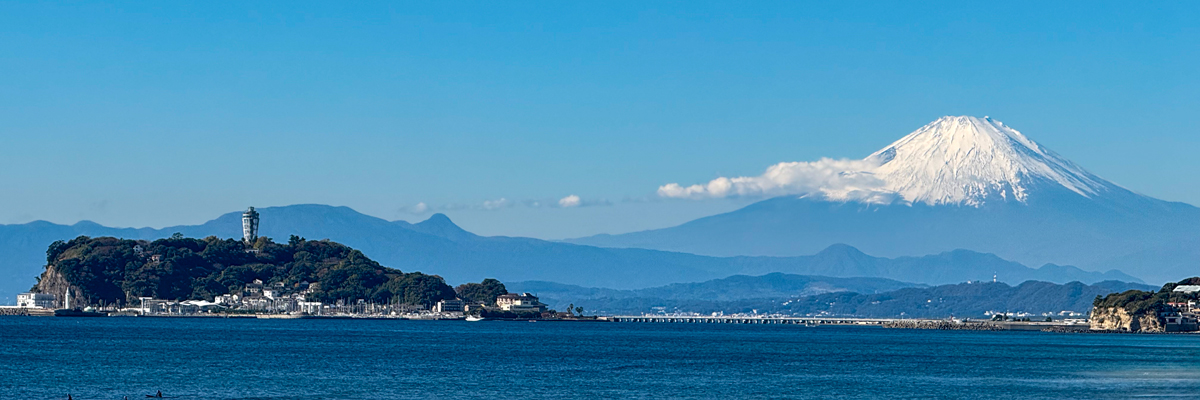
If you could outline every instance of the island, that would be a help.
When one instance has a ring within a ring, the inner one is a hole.
[[[1193,277],[1174,283],[1168,283],[1156,292],[1133,290],[1096,297],[1090,317],[1090,327],[1091,331],[1149,333],[1192,332],[1200,330],[1197,321],[1197,313],[1200,309],[1197,303],[1200,298],[1200,277]]]
[[[429,309],[439,302],[458,299],[458,293],[438,276],[384,267],[357,250],[329,240],[308,240],[293,235],[285,245],[262,236],[249,243],[235,239],[205,238],[188,238],[178,235],[153,241],[81,236],[69,241],[56,241],[47,248],[47,265],[30,292],[74,299],[74,304],[114,309],[132,307],[151,312],[165,310],[198,312],[239,308],[281,312],[308,312],[316,314],[331,308],[360,309],[385,306]]]

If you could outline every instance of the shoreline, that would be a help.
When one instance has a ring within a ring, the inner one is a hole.
[[[580,318],[486,318],[478,321],[527,322],[614,322],[637,323],[698,324],[797,325],[807,327],[840,326],[876,327],[888,329],[927,330],[1007,331],[1090,334],[1146,334],[1150,335],[1169,334],[1200,334],[1200,332],[1158,332],[1095,330],[1086,325],[1058,322],[1023,322],[978,320],[912,319],[822,318],[790,317],[719,317],[649,316],[600,316]],[[465,316],[407,315],[386,316],[382,315],[305,315],[283,314],[216,314],[156,315],[114,314],[92,317],[182,319],[188,318],[205,319],[282,320],[385,320],[408,321],[466,321]],[[81,318],[77,316],[56,316],[52,309],[19,309],[14,307],[0,313],[0,317],[42,317]]]

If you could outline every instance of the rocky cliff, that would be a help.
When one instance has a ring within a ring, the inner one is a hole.
[[[54,264],[50,264],[39,278],[37,284],[33,287],[33,291],[39,293],[43,293],[55,295],[58,300],[58,307],[64,307],[65,295],[69,289],[72,301],[72,306],[79,306],[87,303],[85,298],[79,288],[69,283]]]
[[[1134,314],[1121,307],[1110,307],[1102,308],[1098,307],[1091,310],[1090,325],[1090,330],[1139,332],[1146,333],[1158,333],[1165,332],[1165,322],[1159,317],[1155,311]]]

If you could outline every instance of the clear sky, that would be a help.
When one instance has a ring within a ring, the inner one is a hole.
[[[664,227],[747,204],[755,199],[661,200],[654,191],[666,182],[701,183],[719,176],[756,175],[775,162],[862,157],[942,115],[991,115],[1103,177],[1134,190],[1164,199],[1200,204],[1200,130],[1195,122],[1200,103],[1200,7],[1194,2],[849,2],[477,2],[286,2],[0,3],[0,191],[0,223],[96,221],[111,226],[161,226],[198,223],[244,207],[313,203],[343,205],[386,219],[420,220],[439,210],[476,233],[558,238]]]

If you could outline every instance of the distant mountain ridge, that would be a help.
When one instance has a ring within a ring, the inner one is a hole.
[[[843,173],[869,177],[853,188],[830,188],[811,193],[773,197],[728,213],[701,218],[678,226],[616,235],[601,235],[565,241],[571,243],[618,248],[642,248],[716,256],[793,256],[811,254],[833,244],[846,243],[873,254],[889,257],[909,256],[964,249],[991,253],[1029,265],[1072,264],[1091,270],[1118,269],[1148,281],[1165,282],[1196,275],[1200,268],[1200,208],[1182,203],[1164,201],[1138,194],[1097,176],[996,120],[963,116],[940,118],[863,159],[863,169]]]
[[[388,267],[439,275],[453,284],[491,277],[506,281],[538,280],[619,289],[633,289],[723,278],[739,274],[759,275],[774,272],[841,277],[877,277],[931,284],[990,279],[997,272],[1001,280],[1015,282],[1034,279],[1063,282],[1072,281],[1137,280],[1120,272],[1094,273],[1071,267],[1031,268],[990,255],[960,250],[932,256],[901,258],[892,260],[869,256],[849,246],[835,245],[813,256],[791,257],[709,257],[682,253],[637,249],[611,249],[523,238],[477,236],[461,229],[441,213],[417,224],[386,220],[361,214],[349,208],[318,205],[291,206],[258,208],[262,218],[260,235],[284,242],[291,234],[313,239],[328,238],[363,251],[367,256]],[[44,255],[48,243],[81,235],[145,239],[163,238],[178,232],[190,237],[240,237],[240,212],[232,212],[200,225],[147,229],[109,228],[88,222],[69,226],[41,222],[0,226],[0,276],[8,278],[0,286],[0,299],[31,287],[45,262]]]
[[[1107,281],[1086,285],[1079,282],[1059,284],[1029,280],[1013,287],[1004,283],[980,282],[943,285],[930,287],[918,285],[903,287],[904,283],[892,281],[847,279],[837,284],[836,278],[772,274],[758,277],[740,276],[694,284],[630,291],[618,291],[539,282],[519,282],[512,284],[513,288],[538,293],[547,303],[560,308],[571,304],[585,308],[585,312],[607,315],[639,315],[645,313],[750,313],[804,316],[824,316],[936,318],[952,317],[985,318],[987,312],[1023,312],[1035,314],[1068,312],[1087,313],[1096,297],[1131,290],[1156,290],[1153,286],[1135,283]],[[792,280],[793,284],[780,284],[779,280]],[[863,290],[848,290],[859,284]],[[809,290],[813,284],[819,286],[814,290]]]
[[[736,275],[730,277],[694,283],[679,283],[643,289],[627,290],[587,287],[540,281],[510,282],[505,285],[511,292],[530,292],[540,297],[541,301],[560,309],[572,303],[585,304],[597,304],[601,301],[608,302],[618,301],[627,304],[641,304],[647,308],[661,305],[646,306],[658,302],[668,302],[675,306],[696,302],[724,302],[754,299],[790,298],[836,292],[878,293],[911,287],[921,287],[925,285],[903,282],[882,278],[844,278],[776,273],[771,273],[760,276]]]

